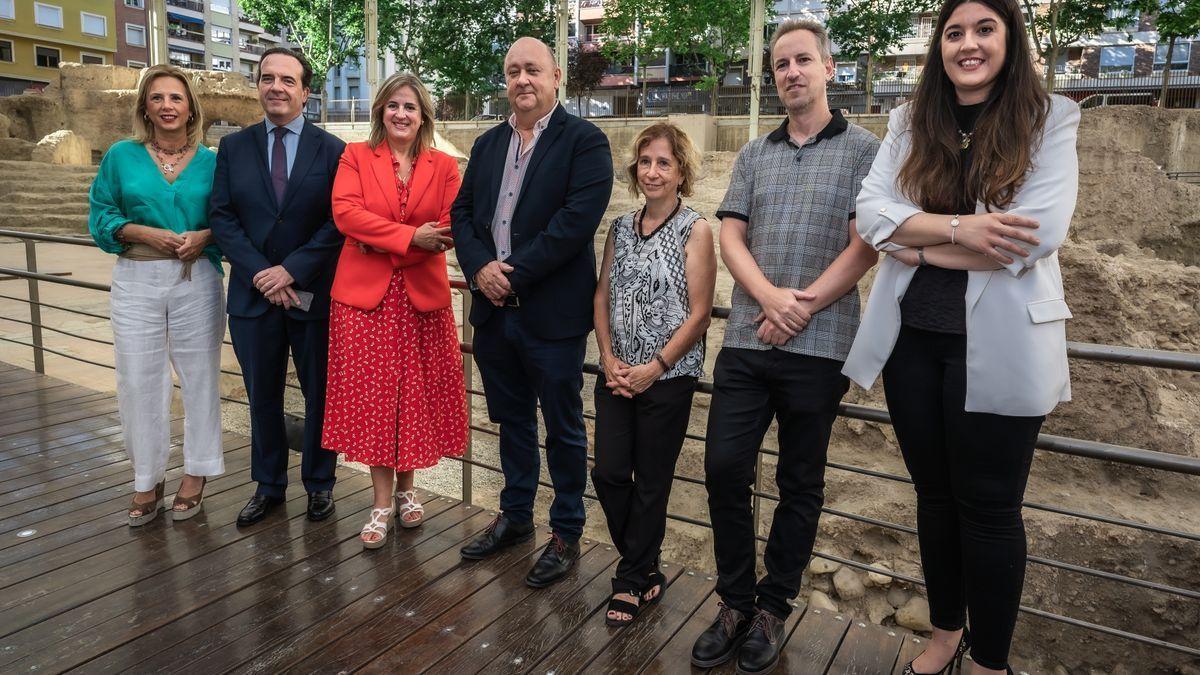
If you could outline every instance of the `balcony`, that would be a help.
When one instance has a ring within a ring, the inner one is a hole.
[[[603,0],[580,0],[579,9],[579,18],[581,21],[598,20],[604,18]]]
[[[193,70],[206,70],[205,62],[201,61],[187,61],[179,59],[171,59],[170,61],[171,65],[181,68]]]
[[[239,43],[239,50],[243,53],[260,56],[270,47],[259,44],[253,43]]]
[[[166,6],[175,7],[202,13],[205,11],[204,3],[198,0],[166,0]]]
[[[205,41],[205,34],[202,32],[189,30],[177,25],[168,25],[167,33],[169,38],[172,38],[185,41],[203,44]]]

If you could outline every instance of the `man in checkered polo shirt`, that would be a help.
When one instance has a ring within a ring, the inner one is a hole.
[[[722,609],[715,622],[695,643],[691,660],[700,667],[711,667],[737,657],[740,673],[768,673],[778,663],[783,627],[813,548],[823,496],[826,450],[840,401],[849,383],[840,372],[859,323],[858,279],[877,262],[877,253],[856,234],[854,202],[879,146],[878,138],[829,109],[825,84],[835,73],[824,26],[809,20],[783,22],[771,40],[772,67],[779,96],[789,116],[774,132],[749,142],[739,153],[727,193],[719,210],[721,255],[736,282],[723,347],[716,360],[706,448],[706,478]],[[775,477],[780,495],[764,556],[766,577],[757,579],[755,530],[751,502],[757,454],[772,419],[777,420],[779,454]]]

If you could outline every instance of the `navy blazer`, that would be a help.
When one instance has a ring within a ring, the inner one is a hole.
[[[293,288],[314,293],[313,303],[307,313],[296,308],[288,310],[288,317],[303,320],[325,320],[329,316],[330,290],[344,238],[334,225],[331,212],[331,190],[345,142],[311,123],[304,123],[282,205],[277,204],[267,161],[265,124],[260,122],[223,138],[219,147],[209,209],[209,225],[222,252],[231,262],[227,311],[230,316],[248,318],[260,316],[272,305],[252,284],[253,276],[270,267],[281,264],[295,280]]]
[[[515,267],[508,277],[520,303],[519,314],[528,329],[543,339],[559,339],[584,335],[592,329],[593,299],[596,283],[594,236],[612,193],[613,165],[608,139],[594,124],[571,115],[558,105],[534,147],[512,218],[512,254],[505,262]],[[475,141],[458,195],[451,209],[451,223],[460,269],[472,285],[477,271],[497,257],[491,227],[513,128],[506,121],[484,133]],[[485,322],[496,308],[482,293],[475,289],[470,321],[477,326]]]

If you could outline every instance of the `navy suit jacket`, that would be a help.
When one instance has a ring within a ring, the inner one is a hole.
[[[507,276],[520,303],[519,315],[529,330],[543,339],[559,339],[584,335],[592,329],[596,268],[593,239],[612,193],[613,161],[607,137],[593,124],[569,114],[559,105],[535,145],[512,217],[512,254],[504,261],[516,268]],[[451,209],[451,224],[459,266],[471,285],[478,271],[497,257],[491,229],[512,130],[506,121],[482,134],[474,144],[458,195]],[[477,326],[485,322],[496,308],[482,293],[475,289],[470,321]]]
[[[272,305],[253,285],[252,278],[261,271],[280,264],[294,277],[293,289],[313,292],[313,303],[307,312],[294,308],[287,311],[289,317],[302,320],[328,320],[330,290],[344,238],[334,225],[331,212],[331,189],[345,142],[310,123],[304,123],[282,205],[277,203],[267,162],[265,124],[260,122],[221,139],[210,200],[209,225],[222,252],[232,264],[227,307],[229,316],[247,318],[262,316]]]

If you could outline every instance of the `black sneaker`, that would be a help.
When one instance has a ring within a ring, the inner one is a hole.
[[[711,668],[729,661],[736,653],[748,634],[751,620],[744,614],[728,606],[721,602],[716,620],[697,639],[694,644],[691,656],[692,665],[702,668]]]
[[[736,672],[740,675],[763,675],[772,671],[778,663],[784,635],[784,621],[767,611],[759,609],[752,622],[747,636],[738,653],[738,660]]]

